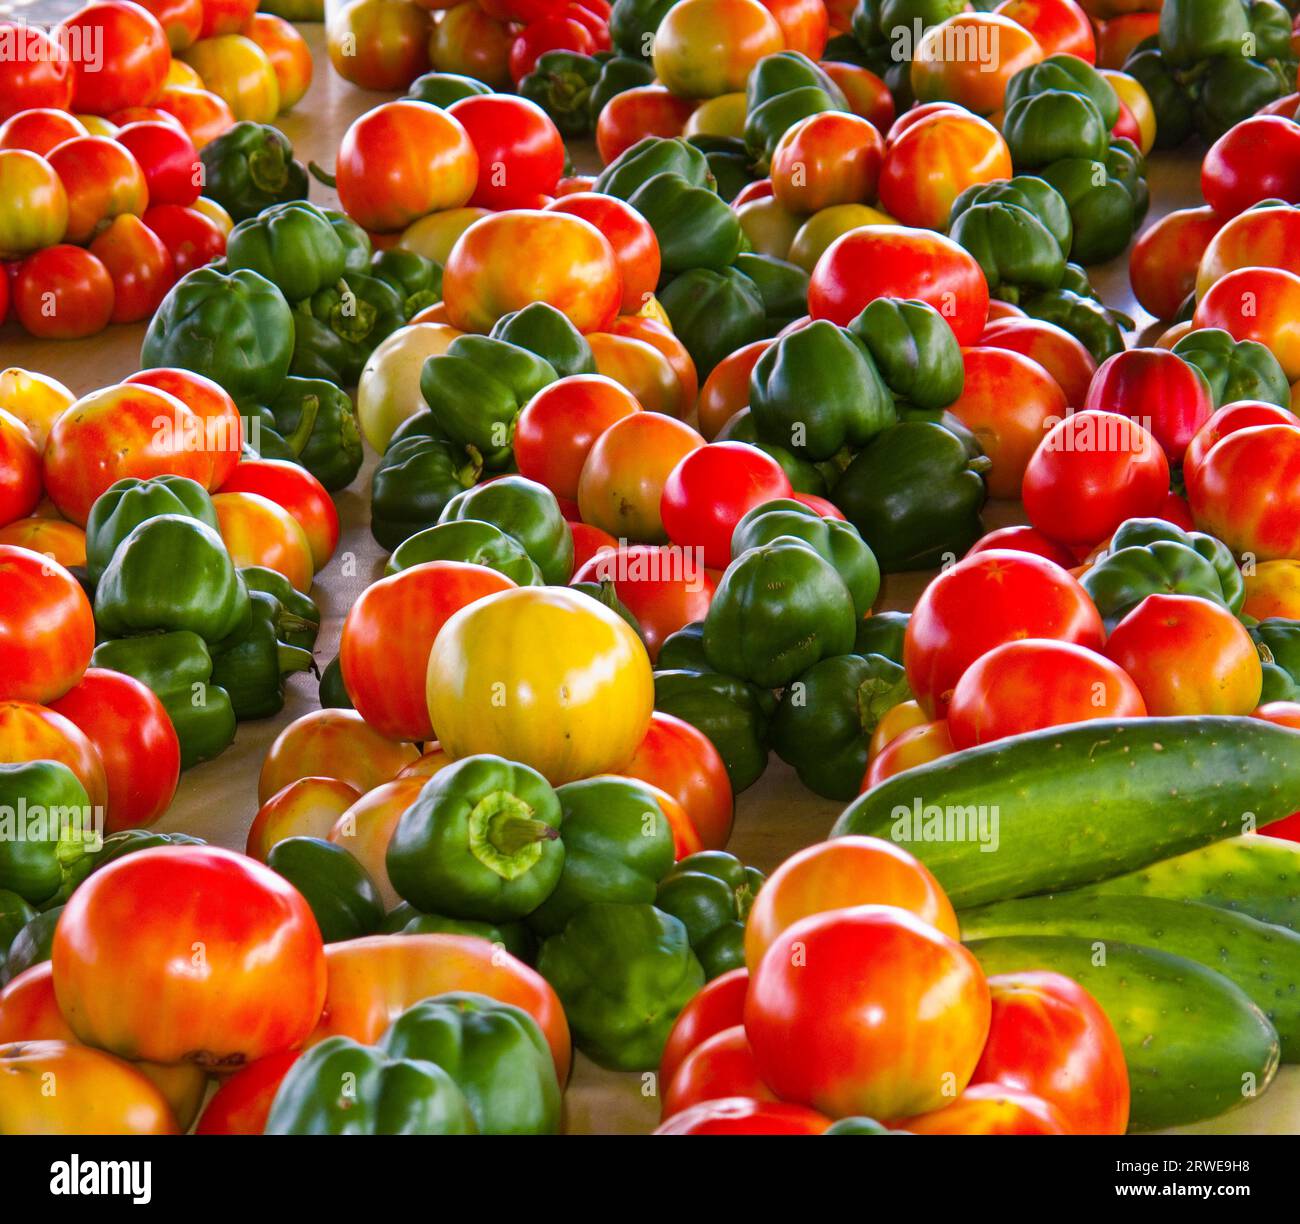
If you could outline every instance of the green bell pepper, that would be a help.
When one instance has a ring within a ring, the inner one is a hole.
[[[319,683],[318,698],[321,708],[331,708],[350,709],[355,708],[343,679],[339,657],[336,655],[322,671]]]
[[[598,120],[601,112],[612,98],[628,90],[653,83],[655,78],[653,66],[645,60],[620,54],[612,56],[601,63],[598,77],[588,96],[590,115],[593,127]]]
[[[276,842],[267,856],[266,865],[283,877],[299,891],[310,907],[326,944],[375,934],[384,916],[383,904],[376,886],[358,860],[341,846],[316,837],[296,836]]]
[[[868,763],[868,745],[878,723],[891,708],[913,697],[902,666],[881,655],[852,653],[819,661],[785,689],[772,722],[772,745],[779,757],[794,768],[803,784],[820,796],[847,802],[858,794]]]
[[[585,594],[622,618],[644,643],[644,635],[638,620],[619,598],[613,582],[608,580],[570,583],[570,589]]]
[[[761,439],[751,411],[747,406],[735,413],[718,432],[714,440],[742,442],[762,450],[780,465],[795,492],[825,496],[827,491],[827,471],[834,468],[834,463],[826,462],[818,464],[796,455],[787,448],[772,444]]]
[[[961,394],[964,383],[964,367],[960,346],[946,319],[928,303],[910,299],[876,298],[849,323],[848,330],[866,346],[885,385],[898,401],[923,409],[941,409],[956,400]]]
[[[270,717],[280,712],[285,702],[285,679],[289,674],[314,668],[312,651],[288,643],[282,638],[303,631],[304,621],[286,611],[277,598],[263,591],[251,591],[251,622],[227,639],[213,644],[210,651],[213,665],[211,681],[228,693],[237,721]]]
[[[1146,214],[1149,204],[1149,189],[1146,178],[1145,160],[1134,142],[1127,138],[1117,138],[1110,141],[1102,160],[1111,178],[1121,183],[1132,199],[1134,206],[1135,224],[1140,222]]]
[[[295,315],[276,286],[260,274],[245,269],[225,274],[208,267],[189,272],[170,289],[150,323],[140,353],[141,368],[179,366],[215,380],[240,404],[264,402],[275,394],[288,373],[295,346]]]
[[[12,890],[0,889],[0,984],[6,980],[4,975],[5,961],[9,947],[16,936],[36,915],[36,911],[28,901]]]
[[[701,379],[705,378],[721,360],[735,350],[763,337],[767,330],[765,302],[758,286],[739,267],[728,267],[718,271],[702,268],[691,269],[672,278],[659,293],[660,303],[670,319],[674,331],[692,357]]]
[[[1077,338],[1099,364],[1125,348],[1121,321],[1131,324],[1129,320],[1092,297],[1085,296],[1066,288],[1057,289],[1024,297],[1019,304],[1027,315],[1056,324]]]
[[[1264,687],[1260,700],[1261,704],[1271,701],[1294,701],[1300,698],[1300,621],[1284,618],[1267,618],[1248,629],[1260,658],[1264,673]]]
[[[559,377],[596,373],[595,359],[589,343],[562,312],[547,303],[535,302],[521,310],[504,315],[492,328],[491,338],[518,346],[547,362]]]
[[[848,102],[839,87],[822,66],[801,52],[787,50],[763,56],[755,65],[748,78],[746,88],[746,110],[750,113],[772,98],[800,88],[812,87],[820,89],[828,95],[836,109],[848,110]]]
[[[1122,182],[1112,177],[1103,161],[1085,158],[1067,158],[1054,162],[1041,170],[1042,177],[1058,190],[1069,206],[1073,232],[1071,256],[1077,262],[1088,265],[1104,262],[1122,252],[1128,245],[1136,226],[1136,213],[1133,196]]]
[[[4,981],[9,982],[31,967],[51,960],[53,937],[64,906],[58,905],[38,913],[18,931],[10,943],[3,959]]]
[[[754,900],[765,879],[757,869],[746,866],[733,855],[720,851],[702,851],[686,857],[676,864],[659,885],[654,905],[660,910],[677,918],[685,926],[691,947],[709,980],[744,965],[744,925]]]
[[[321,208],[320,211],[330,223],[344,248],[344,275],[352,273],[364,273],[370,268],[373,251],[371,241],[366,231],[344,213],[336,209]]]
[[[555,888],[564,863],[564,846],[559,837],[563,814],[554,790],[535,769],[488,754],[463,758],[432,777],[398,823],[388,846],[386,862],[390,879],[397,893],[419,909],[464,918],[497,922],[521,918],[537,908]]]
[[[655,31],[675,0],[615,0],[609,16],[609,32],[614,48],[623,56],[634,57],[647,61],[651,58]]]
[[[812,460],[827,460],[846,447],[862,447],[896,420],[895,406],[868,348],[857,335],[826,320],[818,320],[780,338],[759,357],[751,376],[750,406],[760,437]]]
[[[822,1135],[910,1135],[910,1132],[888,1128],[870,1117],[855,1116],[839,1119],[824,1131]]]
[[[711,174],[704,154],[685,139],[647,136],[628,148],[606,167],[596,179],[593,190],[627,200],[644,184],[659,174],[674,174],[693,186],[705,188],[711,186]]]
[[[396,247],[373,253],[369,265],[370,274],[394,289],[402,300],[403,318],[408,321],[421,311],[442,300],[442,267],[435,261],[415,252]]]
[[[524,1010],[475,992],[449,992],[426,999],[401,1013],[379,1043],[389,1057],[429,1062],[448,1072],[468,1102],[480,1135],[535,1135],[560,1133],[562,1099],[553,1057],[537,1021]]]
[[[309,594],[298,591],[283,574],[263,566],[248,566],[239,568],[239,573],[250,593],[261,592],[274,597],[281,605],[282,613],[277,620],[280,639],[289,645],[311,652],[319,633],[321,616],[320,609]]]
[[[199,483],[183,476],[165,475],[142,480],[127,478],[115,482],[93,503],[86,527],[86,569],[91,581],[98,583],[117,548],[137,525],[149,519],[165,514],[188,516],[204,523],[215,532],[219,530],[217,518],[210,496]]]
[[[1048,291],[1059,286],[1065,267],[1065,256],[1052,232],[1030,211],[1010,202],[999,201],[975,204],[963,211],[952,226],[951,237],[974,257],[984,274],[990,294],[1005,301],[1017,302],[1023,292]]]
[[[1293,58],[1291,50],[1291,39],[1293,24],[1292,16],[1287,8],[1276,0],[1250,0],[1247,9],[1247,19],[1254,42],[1253,58],[1264,60],[1287,60]]]
[[[687,721],[707,737],[718,751],[727,770],[734,794],[738,794],[756,782],[766,768],[769,750],[768,733],[770,693],[735,677],[708,670],[683,669],[675,663],[665,669],[662,650],[654,676],[656,709]]]
[[[403,901],[386,915],[380,926],[381,934],[445,934],[468,935],[499,945],[507,952],[529,965],[535,963],[537,949],[536,940],[529,928],[521,921],[497,923],[455,918],[446,915],[422,913]]]
[[[101,832],[95,822],[87,792],[68,766],[51,760],[36,760],[17,763],[0,763],[0,888],[12,892],[36,906],[56,895],[69,869],[89,849],[97,848]]]
[[[1048,92],[1068,92],[1087,98],[1095,107],[1103,126],[1103,131],[1108,133],[1120,117],[1120,99],[1113,87],[1093,65],[1072,54],[1059,53],[1017,71],[1008,82],[1004,105],[1008,119],[1012,107],[1024,99]],[[1085,153],[1075,154],[1061,154],[1057,156],[1092,156]]]
[[[264,1131],[268,1135],[458,1135],[478,1133],[470,1105],[450,1074],[437,1064],[422,1060],[390,1057],[383,1048],[363,1046],[351,1038],[330,1037],[303,1053],[292,1065],[275,1095]]]
[[[493,93],[491,87],[472,77],[459,74],[433,71],[426,73],[416,78],[408,88],[406,96],[444,109],[463,98]]]
[[[1067,204],[1058,191],[1043,179],[1032,175],[1017,175],[1011,179],[973,185],[965,189],[954,202],[949,219],[950,228],[965,210],[976,204],[1002,202],[1018,205],[1030,212],[1051,232],[1061,250],[1063,256],[1068,256],[1072,241],[1072,225]]]
[[[323,22],[325,18],[325,9],[324,0],[259,0],[258,12],[268,12],[292,22]]]
[[[1169,0],[1161,6],[1158,31],[1160,52],[1172,69],[1186,68],[1213,57],[1223,55],[1241,55],[1249,37],[1250,25],[1246,6],[1239,0]]]
[[[809,275],[795,264],[767,255],[743,251],[735,260],[735,268],[749,278],[757,287],[763,302],[768,332],[775,333],[795,319],[807,314],[808,304]]]
[[[660,250],[662,272],[665,277],[694,268],[723,269],[732,263],[741,251],[743,235],[737,215],[710,187],[697,187],[674,173],[662,173],[647,179],[627,201],[654,228]]]
[[[1195,109],[1194,100],[1188,88],[1174,73],[1158,48],[1144,49],[1140,43],[1124,62],[1123,70],[1139,82],[1151,100],[1156,122],[1155,148],[1164,150],[1180,148],[1193,133]]]
[[[807,85],[777,94],[762,102],[747,113],[743,131],[743,138],[757,171],[766,175],[777,144],[788,129],[804,119],[823,112],[847,109],[838,104],[831,93],[822,87]]]
[[[188,630],[100,642],[92,655],[92,666],[118,671],[134,677],[152,690],[164,706],[180,741],[182,770],[201,762],[216,757],[234,741],[236,721],[229,694],[211,682],[213,663],[204,640]]]
[[[704,149],[707,163],[714,180],[716,193],[727,203],[731,204],[742,189],[754,180],[748,150],[739,138],[691,136],[690,140]]]
[[[63,882],[53,899],[64,904],[75,890],[94,872],[131,853],[166,846],[201,846],[207,844],[203,839],[183,833],[160,833],[147,829],[136,828],[117,831],[103,838],[98,848],[90,848],[66,870]]]
[[[403,542],[390,557],[385,568],[385,574],[390,575],[430,561],[452,560],[485,566],[498,571],[520,586],[542,585],[540,571],[519,542],[491,523],[466,519],[439,524],[420,532]]]
[[[158,631],[191,630],[210,643],[223,640],[249,622],[250,610],[248,593],[219,534],[203,522],[177,513],[151,518],[133,528],[114,553],[95,591],[95,621],[102,635],[110,637]]]
[[[481,465],[452,443],[431,436],[413,433],[391,443],[374,471],[371,490],[371,531],[376,541],[386,550],[393,551],[407,538],[437,523],[444,509],[456,495],[472,486],[481,473]]]
[[[276,427],[275,417],[267,405],[244,405],[241,409],[243,439],[242,456],[251,459],[262,458],[297,463],[296,439],[292,444],[283,437]]]
[[[861,655],[876,654],[901,665],[903,661],[904,638],[911,613],[896,611],[884,611],[865,618],[858,623],[854,652]]]
[[[657,883],[670,871],[674,861],[673,833],[652,791],[636,779],[603,775],[564,785],[556,790],[562,808],[565,852],[563,868],[553,893],[526,919],[530,928],[541,936],[557,935],[580,909],[595,902],[654,903]]]
[[[578,911],[560,933],[544,940],[537,967],[561,999],[577,1047],[600,1066],[616,1070],[651,1070],[658,1066],[667,1036],[679,1012],[705,983],[705,973],[690,945],[687,929],[680,920],[648,904],[593,903]]]
[[[204,175],[202,193],[220,204],[237,223],[250,218],[274,205],[308,197],[308,174],[303,164],[294,159],[292,145],[280,130],[272,125],[241,121],[203,147],[200,154]]]
[[[342,389],[331,381],[319,378],[287,377],[267,405],[276,435],[283,438],[295,461],[314,475],[332,493],[348,486],[358,473],[364,458],[364,450],[352,401]]]
[[[236,225],[228,237],[226,259],[230,271],[245,269],[256,272],[275,284],[290,302],[299,301],[336,282],[344,273],[345,251],[341,240],[327,217],[313,205],[304,200],[277,205]]]
[[[1251,340],[1237,341],[1226,330],[1215,328],[1197,328],[1184,335],[1172,348],[1177,355],[1197,368],[1209,383],[1215,408],[1243,399],[1256,399],[1283,407],[1290,408],[1290,387],[1278,360],[1265,345]]]
[[[1254,114],[1261,108],[1293,90],[1296,80],[1294,63],[1261,62],[1237,53],[1214,58],[1198,68],[1199,74],[1190,86],[1195,105],[1195,125],[1200,136],[1208,142],[1213,142],[1238,123]]]
[[[820,659],[851,651],[857,618],[852,596],[835,568],[804,541],[781,536],[773,543],[748,550],[728,566],[717,588],[704,622],[703,641],[706,658],[714,669],[769,688],[783,687]]]
[[[961,558],[983,532],[979,515],[987,496],[983,475],[990,463],[984,455],[971,456],[962,440],[941,425],[930,421],[904,421],[885,431],[852,461],[833,490],[833,500],[872,549],[883,573],[932,568],[949,559]]]
[[[801,539],[835,568],[853,599],[856,615],[860,619],[869,615],[881,585],[880,571],[874,555],[853,526],[841,520],[822,517],[814,510],[797,501],[779,499],[755,506],[741,518],[734,529],[731,542],[731,553],[733,560],[751,548],[764,546],[781,537]]]
[[[601,64],[593,58],[574,51],[553,50],[539,56],[532,71],[519,81],[518,91],[521,96],[537,104],[551,119],[564,138],[582,138],[590,135],[593,128],[590,94],[600,77]]]
[[[1049,89],[1024,95],[1008,106],[1002,128],[1016,171],[1022,173],[1040,169],[1064,158],[1102,159],[1108,142],[1109,129],[1093,100],[1085,94],[1058,89]]]
[[[390,284],[366,274],[352,274],[295,305],[294,313],[295,339],[290,370],[296,377],[325,380],[340,386],[350,386],[356,383],[371,352],[394,331],[405,324],[403,300]]]
[[[481,520],[495,525],[518,541],[537,565],[546,584],[563,586],[571,576],[573,569],[573,539],[554,494],[543,485],[518,475],[507,475],[456,494],[446,505],[439,519],[441,523],[467,519]]]

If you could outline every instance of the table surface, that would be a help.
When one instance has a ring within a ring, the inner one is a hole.
[[[175,801],[156,828],[191,833],[240,851],[257,807],[257,777],[267,748],[285,724],[318,707],[315,679],[303,673],[290,678],[286,708],[275,718],[241,724],[234,745],[219,757],[185,773]],[[768,872],[792,852],[825,836],[843,805],[814,796],[774,754],[763,778],[740,797],[730,851]],[[368,488],[376,456],[368,452],[362,472],[349,488],[335,495],[343,528],[338,551],[317,577],[313,593],[323,613],[316,654],[321,667],[336,654],[343,616],[364,588],[381,576],[386,556],[368,533]],[[119,380],[136,371],[144,324],[114,327],[98,336],[74,342],[36,341],[12,323],[0,329],[0,368],[17,365],[51,374],[80,395]],[[317,68],[307,97],[277,121],[293,143],[298,158],[333,167],[341,134],[356,117],[393,95],[358,90],[329,69],[321,25],[303,25]],[[654,1077],[606,1072],[579,1054],[566,1096],[566,1129],[571,1133],[647,1133],[657,1123],[659,1107]],[[1223,1118],[1186,1129],[1190,1133],[1300,1133],[1300,1068],[1284,1068],[1274,1086],[1259,1100]],[[1150,167],[1152,205],[1147,224],[1172,208],[1199,204],[1199,162],[1194,156],[1155,156]],[[1103,299],[1137,317],[1140,328],[1156,330],[1153,319],[1134,304],[1128,282],[1126,256],[1091,272]],[[887,577],[877,610],[910,608],[931,575],[914,573]],[[1017,503],[990,503],[984,517],[989,528],[1023,520]],[[573,149],[579,171],[598,168],[591,146]],[[318,204],[337,205],[336,195],[312,182],[312,197]]]

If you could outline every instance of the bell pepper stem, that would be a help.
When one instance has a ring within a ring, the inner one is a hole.
[[[279,643],[277,652],[281,676],[295,672],[314,669],[314,658],[310,651],[300,648]]]
[[[259,191],[272,194],[283,190],[287,179],[288,165],[283,149],[279,144],[272,142],[249,155],[248,162],[249,176],[253,184]]]
[[[332,189],[337,187],[335,175],[324,170],[319,164],[314,161],[309,161],[308,166],[309,172],[323,185]]]
[[[559,838],[558,830],[532,816],[533,809],[519,797],[500,789],[487,795],[476,804],[469,817],[469,848],[474,857],[487,868],[507,880],[513,880],[529,871],[540,858],[543,842]]]

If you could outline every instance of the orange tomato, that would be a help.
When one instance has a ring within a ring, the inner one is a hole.
[[[1261,620],[1271,617],[1300,619],[1300,561],[1288,559],[1260,562],[1244,578],[1246,594],[1242,612]]]
[[[785,49],[799,52],[817,61],[825,49],[829,34],[830,18],[827,6],[822,0],[761,0],[762,4],[775,19],[782,33]]]
[[[397,775],[397,780],[416,777],[430,778],[452,763],[452,759],[435,741],[426,746],[424,753],[414,762],[402,769]]]
[[[770,163],[773,194],[781,205],[793,213],[812,213],[828,206],[845,203],[862,203],[874,198],[885,149],[880,133],[868,120],[845,112],[830,111],[810,116],[789,127],[778,142]]]
[[[429,41],[429,56],[432,67],[438,71],[470,76],[498,90],[510,87],[509,55],[512,38],[505,24],[495,19],[475,2],[456,4],[443,13],[435,25]]]
[[[1096,63],[1103,68],[1113,70],[1121,69],[1137,44],[1150,37],[1158,35],[1159,19],[1158,11],[1121,14],[1107,20],[1099,21],[1096,27]]]
[[[308,777],[338,778],[364,794],[392,779],[398,771],[418,758],[420,752],[413,745],[394,742],[383,737],[369,727],[355,710],[337,709],[320,709],[302,716],[281,731],[268,751],[259,776],[258,803],[265,803],[291,782]]]
[[[613,248],[623,287],[623,294],[619,307],[620,315],[633,314],[643,308],[653,297],[660,273],[660,255],[658,241],[653,229],[638,212],[624,201],[615,197],[588,191],[567,193],[546,206],[546,210],[572,214],[590,222],[605,235]]]
[[[341,816],[361,797],[361,792],[346,782],[334,778],[308,777],[291,782],[261,805],[248,831],[245,853],[263,863],[273,846],[290,837],[301,836],[325,838]]]
[[[1070,54],[1090,64],[1097,63],[1097,50],[1092,25],[1086,12],[1073,0],[1002,0],[992,12],[1011,20],[1025,29],[1034,37],[1044,56]]]
[[[339,76],[362,89],[392,91],[403,90],[430,67],[429,46],[434,27],[428,11],[405,0],[352,0],[332,13],[327,23],[327,50],[331,64]]]
[[[878,722],[869,742],[868,751],[868,760],[873,759],[888,745],[904,732],[927,722],[928,717],[917,701],[909,700],[896,705],[886,712]]]
[[[1221,327],[1238,340],[1256,340],[1273,352],[1289,382],[1300,380],[1300,275],[1277,267],[1244,267],[1228,272],[1210,286],[1198,303],[1193,320],[1195,327]]]
[[[29,517],[19,519],[0,528],[0,545],[8,545],[32,551],[52,560],[66,568],[86,565],[86,543],[84,531],[73,524],[57,519]]]
[[[74,403],[76,398],[65,385],[48,375],[18,367],[10,367],[0,372],[0,406],[25,424],[39,447],[43,450],[52,424],[61,413]]]
[[[220,487],[223,493],[253,493],[266,497],[289,513],[301,527],[307,538],[315,572],[319,572],[333,555],[338,542],[340,529],[337,508],[320,481],[300,465],[286,460],[250,459],[238,464]]]
[[[256,0],[203,0],[203,14],[200,38],[207,39],[217,36],[237,33],[244,29],[253,16],[257,6]]]
[[[1277,205],[1251,208],[1224,222],[1210,240],[1200,260],[1195,285],[1198,298],[1203,298],[1213,286],[1230,272],[1247,267],[1278,268],[1300,274],[1300,211],[1293,207]]]
[[[1186,298],[1195,288],[1198,268],[1206,250],[1223,224],[1208,206],[1175,210],[1165,215],[1141,235],[1130,252],[1130,278],[1134,293],[1141,305],[1159,319],[1173,318]]]
[[[895,118],[895,104],[887,85],[878,75],[866,68],[855,64],[838,62],[824,62],[819,65],[840,88],[844,94],[852,112],[869,120],[883,134],[888,131]]]
[[[233,127],[235,118],[229,104],[215,93],[200,87],[171,85],[164,88],[153,102],[155,107],[177,119],[190,137],[196,149],[200,149]]]
[[[262,50],[270,62],[276,78],[279,92],[279,110],[286,111],[293,107],[306,93],[312,81],[313,64],[310,50],[304,38],[291,23],[271,13],[255,13],[242,32]],[[409,78],[401,84],[410,83]]]
[[[157,19],[167,37],[169,47],[174,52],[185,49],[200,37],[203,27],[205,6],[203,0],[146,0],[142,5]]]
[[[989,115],[1001,108],[1008,80],[1017,72],[1042,60],[1044,53],[1032,34],[1013,20],[995,13],[960,13],[926,29],[917,45],[910,70],[911,87],[920,103],[942,100],[953,101],[979,114]]]
[[[603,107],[597,120],[595,135],[597,150],[603,164],[607,165],[646,136],[675,137],[682,135],[695,107],[694,101],[678,96],[659,84],[649,84],[625,90],[613,96]]]
[[[242,449],[242,419],[233,398],[216,382],[204,376],[185,369],[164,367],[138,371],[123,381],[127,385],[143,385],[168,393],[185,404],[201,423],[200,448],[212,456],[212,472],[208,486],[212,492],[221,489],[240,460]]]
[[[81,680],[94,647],[94,623],[90,603],[78,582],[63,566],[32,550],[0,544],[0,699],[28,703],[44,703],[59,698]]]
[[[402,816],[418,797],[429,777],[415,773],[383,783],[360,797],[338,817],[326,836],[328,840],[348,851],[363,867],[374,883],[386,908],[390,910],[402,901],[389,880],[386,862],[388,845]]]
[[[689,404],[684,399],[682,384],[668,357],[648,340],[630,335],[617,335],[607,332],[592,332],[587,337],[598,372],[624,387],[648,412],[679,418],[689,410]]]
[[[870,761],[861,786],[862,794],[889,778],[910,768],[936,760],[953,752],[954,748],[946,719],[922,723],[903,731],[883,747],[879,753]]]
[[[108,791],[104,765],[94,744],[68,717],[29,701],[11,700],[0,703],[0,760],[8,764],[49,759],[66,765],[82,784],[93,807],[103,809],[107,807]]]
[[[16,417],[0,408],[0,527],[30,515],[41,500],[42,493],[40,449],[26,425]]]
[[[748,406],[750,378],[754,366],[773,340],[758,340],[744,346],[725,357],[709,374],[700,391],[697,403],[697,412],[700,430],[705,439],[712,441],[735,413]]]
[[[758,0],[679,0],[662,19],[654,36],[653,59],[656,77],[673,93],[685,98],[707,98],[744,90],[751,70],[762,57],[783,50],[786,41],[779,23]]]
[[[1065,1116],[1059,1109],[1042,1098],[1016,1088],[993,1083],[971,1085],[953,1102],[923,1115],[899,1120],[892,1124],[901,1130],[920,1135],[1062,1135],[1071,1133]]]
[[[212,500],[223,540],[236,566],[261,565],[281,573],[300,591],[310,591],[314,573],[311,547],[303,528],[286,509],[261,494],[242,492],[227,492],[214,495]]]
[[[649,344],[666,358],[675,376],[679,392],[671,408],[657,404],[655,409],[683,419],[697,400],[699,389],[698,376],[695,364],[685,346],[664,321],[646,314],[618,315],[613,321],[605,334],[632,338]]]

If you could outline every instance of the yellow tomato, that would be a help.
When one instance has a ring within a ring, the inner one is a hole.
[[[742,138],[747,111],[747,98],[743,90],[720,95],[705,101],[693,111],[685,126],[684,136],[710,136]]]
[[[361,432],[372,448],[382,455],[398,425],[426,406],[419,389],[421,371],[427,358],[445,353],[451,342],[463,333],[444,323],[415,323],[395,331],[377,347],[367,361],[360,377],[357,395],[357,411]]]
[[[654,34],[653,59],[656,76],[673,94],[688,98],[710,98],[744,89],[750,72],[759,59],[784,49],[785,39],[774,17],[756,0],[680,0],[669,9]]]
[[[443,750],[458,758],[478,753],[495,753],[534,767],[556,785],[616,770],[631,759],[649,727],[654,697],[652,668],[642,642],[622,618],[584,594],[563,588],[523,587],[482,598],[453,615],[438,634],[429,658],[427,687],[430,715]]]
[[[196,70],[181,59],[172,58],[167,75],[164,81],[164,87],[173,85],[201,89],[205,88],[202,78]]]
[[[201,195],[189,206],[193,210],[199,212],[210,220],[228,237],[234,226],[234,221],[230,214],[216,201]]]
[[[755,252],[783,260],[788,259],[791,248],[801,223],[801,218],[789,211],[773,195],[747,201],[736,210],[741,227]]]
[[[811,274],[822,253],[841,235],[855,229],[873,225],[893,225],[898,223],[889,214],[865,205],[851,203],[830,206],[812,215],[799,229],[792,243],[787,258]]]
[[[86,128],[87,134],[115,138],[119,129],[118,125],[114,124],[105,117],[81,114],[76,116],[77,120]]]
[[[309,542],[303,528],[287,510],[263,495],[245,492],[217,493],[212,499],[222,537],[236,567],[256,565],[272,569],[286,577],[296,589],[306,592],[312,585],[314,566]]]
[[[636,313],[637,317],[647,318],[659,323],[671,333],[673,330],[671,321],[659,300],[655,295],[651,294]]]
[[[27,517],[0,527],[0,544],[21,547],[50,557],[64,567],[83,566],[86,562],[86,533],[79,527],[71,523],[47,517]]]
[[[267,54],[252,40],[242,35],[232,34],[201,40],[183,53],[182,58],[201,75],[208,90],[218,95],[227,103],[237,121],[249,120],[269,124],[280,111],[280,90],[275,70]]]
[[[424,216],[410,225],[401,235],[396,244],[400,248],[413,251],[444,266],[456,241],[469,226],[489,213],[488,209],[476,207],[463,207],[454,209],[447,209]]]
[[[0,372],[0,408],[18,417],[27,427],[42,450],[55,419],[75,401],[76,397],[64,384],[48,375],[18,367],[10,367]]]
[[[1098,68],[1100,75],[1110,83],[1122,102],[1126,105],[1136,121],[1140,135],[1140,150],[1144,156],[1150,153],[1157,135],[1157,123],[1153,104],[1146,90],[1136,78],[1116,69]]]
[[[1300,619],[1300,560],[1280,559],[1257,563],[1244,571],[1245,597],[1243,613],[1261,620],[1270,617]]]
[[[681,382],[665,354],[646,341],[633,336],[596,332],[586,337],[591,348],[597,372],[624,386],[646,410],[680,418],[691,407],[684,402]]]

